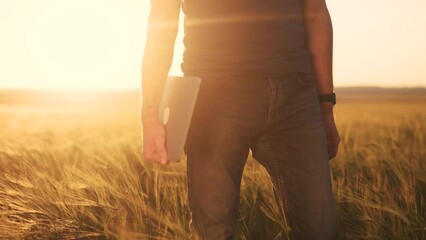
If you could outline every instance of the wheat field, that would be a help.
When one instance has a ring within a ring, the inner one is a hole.
[[[190,239],[185,168],[185,160],[162,167],[148,164],[141,159],[140,148],[139,98],[137,92],[84,92],[80,93],[35,91],[2,91],[0,98],[0,239]],[[339,234],[339,239],[395,239],[426,240],[426,98],[395,97],[371,99],[344,99],[335,107],[336,119],[341,136],[341,144],[338,155],[331,163],[331,168]],[[243,176],[240,206],[240,231],[237,239],[272,239],[284,224],[280,220],[273,196],[271,184],[265,170],[250,157]]]

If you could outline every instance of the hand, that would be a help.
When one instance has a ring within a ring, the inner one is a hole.
[[[331,159],[335,157],[337,153],[339,144],[340,142],[340,138],[334,119],[334,117],[331,103],[322,103],[322,111],[323,119],[325,127],[327,140],[327,145],[328,149],[329,159]]]
[[[164,125],[158,121],[150,120],[148,121],[143,121],[143,147],[142,154],[145,160],[146,160],[164,165],[168,164],[169,162],[165,145],[165,141],[166,137]]]

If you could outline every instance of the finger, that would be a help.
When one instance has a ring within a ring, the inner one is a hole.
[[[333,159],[337,154],[337,148],[335,146],[331,146],[333,147],[330,147],[328,151],[329,153],[329,160]]]
[[[158,164],[164,164],[164,163],[161,159],[161,157],[156,153],[152,153],[154,154],[146,154],[144,155],[144,159],[148,162],[150,162]]]
[[[159,138],[158,140],[157,138],[155,142],[156,146],[156,153],[158,161],[162,164],[167,164],[168,162],[168,158],[164,140]]]
[[[331,139],[333,140],[329,140],[327,146],[328,144],[328,148],[329,158],[330,160],[336,156],[338,151],[339,140],[337,139]]]
[[[150,145],[144,147],[141,151],[144,160],[151,162],[158,163],[160,163],[160,158],[159,158],[157,153],[156,152],[155,145],[150,144]]]
[[[155,155],[153,151],[150,151],[146,150],[142,152],[142,155],[145,160],[149,161],[153,161],[155,159]]]

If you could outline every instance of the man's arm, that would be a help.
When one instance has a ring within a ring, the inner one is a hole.
[[[148,21],[148,31],[142,66],[142,94],[143,98],[142,113],[143,137],[143,157],[147,160],[163,164],[168,164],[167,153],[165,147],[165,129],[159,118],[159,104],[161,100],[163,92],[165,80],[169,71],[173,56],[174,46],[178,28],[179,15],[181,4],[181,0],[151,0],[151,9]]]
[[[325,0],[302,0],[303,11],[306,30],[308,47],[312,58],[313,68],[316,78],[317,94],[328,94],[333,93],[332,64],[333,42],[333,33],[331,19],[326,4]],[[330,159],[334,157],[337,153],[338,146],[340,139],[334,120],[333,111],[333,103],[329,102],[323,102],[321,105],[325,127],[326,128],[328,149]]]

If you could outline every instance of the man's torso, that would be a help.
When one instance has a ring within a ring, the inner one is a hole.
[[[185,21],[185,32],[184,43],[186,48],[182,65],[182,69],[185,75],[212,76],[239,75],[244,76],[277,76],[300,72],[310,72],[310,60],[305,41],[305,33],[300,0],[184,0],[183,9],[186,16]]]

